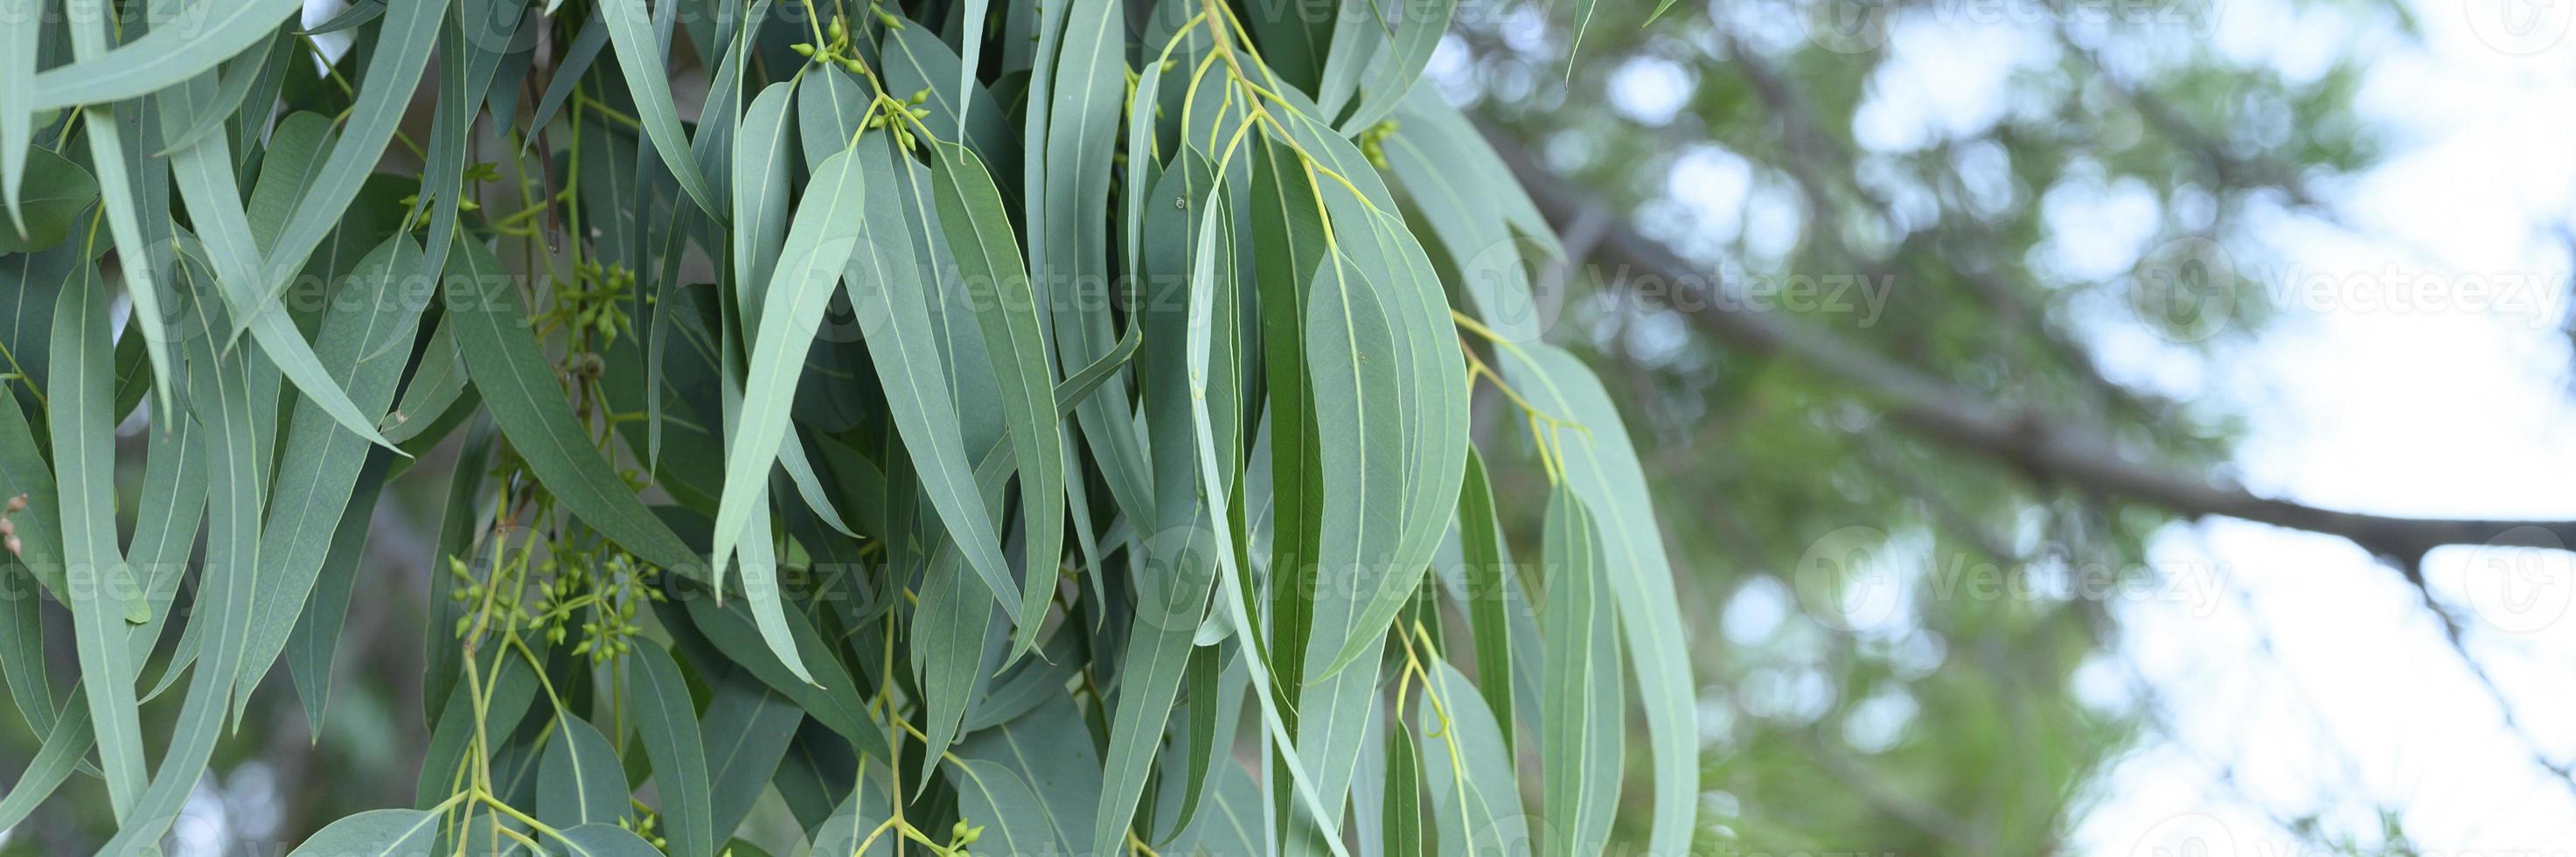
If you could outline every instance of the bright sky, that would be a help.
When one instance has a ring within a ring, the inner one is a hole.
[[[2014,74],[2055,67],[2049,8],[2125,9],[2233,62],[2274,67],[2291,80],[2314,79],[2345,51],[2369,60],[2359,111],[2393,148],[2376,170],[2322,189],[2344,223],[2275,211],[2224,250],[2281,310],[2257,340],[2204,360],[2137,325],[2122,306],[2075,308],[2106,367],[2121,381],[2211,403],[2250,422],[2231,475],[2258,491],[2326,507],[2391,515],[2576,518],[2576,396],[2564,318],[2576,236],[2576,156],[2576,4],[2563,0],[2408,0],[2423,41],[2401,39],[2390,14],[2353,5],[2246,0],[2054,4],[2020,0],[1947,0],[1898,19],[1852,132],[1871,151],[1909,151],[1946,136],[1972,136],[2008,115]],[[2411,587],[2346,541],[2233,521],[2170,528],[2151,547],[2159,573],[2193,585],[2135,590],[2112,608],[2124,620],[2112,651],[2078,676],[2083,697],[2107,708],[2146,703],[2165,728],[2112,767],[2075,832],[2077,853],[2273,857],[2314,853],[2281,824],[2314,816],[2332,839],[2366,853],[2381,851],[2379,811],[2395,811],[2419,853],[2576,854],[2576,785],[2533,761],[2576,758],[2576,554],[2456,548],[2434,554],[2427,575],[2507,701],[2503,707],[2464,663]],[[2034,262],[2078,281],[2116,281],[2152,251],[2160,204],[2144,187],[2069,184],[2038,201],[2068,228],[2045,243]],[[1764,268],[1760,223],[1796,224],[1769,211],[1798,205],[1785,188],[1764,187],[1741,157],[1713,148],[1683,154],[1669,186],[1703,240],[1746,239],[1743,265]],[[1639,121],[1657,125],[1681,104],[1688,80],[1650,62],[1613,76],[1613,102]],[[1799,13],[1757,2],[1728,8],[1755,44],[1880,48],[1797,26]],[[1776,585],[1739,591],[1722,625],[1764,639],[1792,598]],[[2114,67],[2183,57],[2111,55]]]
[[[2272,64],[2292,79],[2315,76],[2342,49],[2370,58],[2360,110],[2395,146],[2385,163],[2354,181],[2325,189],[2355,230],[2288,213],[2262,218],[2238,260],[2284,311],[2252,345],[2198,361],[2113,315],[2090,336],[2115,375],[2132,383],[2209,399],[2251,421],[2234,475],[2259,491],[2338,509],[2419,516],[2576,517],[2576,424],[2564,314],[2571,247],[2555,230],[2576,213],[2576,4],[2560,0],[2413,0],[2422,46],[2391,39],[2390,22],[2340,5],[2232,2],[2185,4],[2181,26],[2235,61]],[[2540,767],[2407,584],[2343,540],[2225,521],[2170,529],[2152,547],[2160,571],[2216,579],[2215,599],[2132,598],[2114,606],[2123,621],[2115,653],[2082,676],[2087,698],[2106,704],[2142,700],[2171,728],[2114,766],[2075,836],[2080,853],[2225,856],[2307,854],[2278,822],[2312,816],[2365,851],[2377,849],[2378,810],[2394,809],[2424,853],[2576,853],[2576,786]],[[2456,549],[2435,555],[2429,576],[2524,729],[2552,761],[2576,760],[2576,566],[2566,554]],[[1854,133],[1871,149],[1910,149],[1925,139],[1985,127],[2007,112],[2005,76],[2054,49],[2031,29],[1963,19],[1969,6],[1935,4],[1955,17],[1920,16],[1896,27],[1874,99],[1855,117]],[[2099,277],[2127,270],[2148,247],[2157,203],[2139,188],[2066,188],[2042,199],[2052,215],[2086,225],[2048,243],[2043,264]]]

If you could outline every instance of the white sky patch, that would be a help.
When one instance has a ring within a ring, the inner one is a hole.
[[[1943,22],[1938,16],[1910,15],[1896,23],[1888,43],[1889,57],[1873,74],[1866,97],[1853,119],[1855,139],[1866,149],[1889,152],[1921,150],[1937,139],[1972,136],[1993,125],[2007,110],[2008,77],[2026,63],[2049,54],[2045,42],[2019,28],[1974,26]]]
[[[1687,104],[1695,88],[1695,77],[1680,64],[1661,57],[1640,56],[1626,60],[1612,75],[1609,86],[1612,103],[1631,120],[1650,126],[1662,126],[1670,123]]]
[[[2387,132],[2395,148],[2376,168],[2335,190],[2337,206],[2364,234],[2293,216],[2265,218],[2255,231],[2262,258],[2239,260],[2282,313],[2250,347],[2204,365],[2211,394],[2250,423],[2231,470],[2256,491],[2334,508],[2403,516],[2576,518],[2576,449],[2565,318],[2569,250],[2550,229],[2576,215],[2576,112],[2537,107],[2576,103],[2576,44],[2566,26],[2576,4],[2499,0],[2418,0],[2411,11],[2426,33],[2423,47],[2395,45],[2386,17],[2330,5],[2291,11],[2279,4],[2227,3],[2216,41],[2221,52],[2273,63],[2292,79],[2321,72],[2321,55],[2350,49],[2370,63],[2359,98],[2360,118]],[[2428,585],[2468,630],[2468,647],[2501,687],[2522,734],[2506,729],[2504,712],[2445,641],[2440,624],[2398,574],[2344,540],[2227,520],[2170,529],[2155,545],[2157,556],[2206,559],[2224,570],[2231,607],[2204,619],[2162,602],[2123,603],[2117,650],[2135,664],[2174,730],[2115,764],[2073,840],[2081,853],[2293,854],[2298,842],[2271,820],[2312,814],[2371,849],[2377,810],[2391,808],[2426,853],[2562,853],[2576,841],[2576,787],[2538,767],[2524,734],[2554,763],[2576,758],[2576,682],[2567,681],[2576,653],[2576,554],[2451,548],[2428,559]],[[2095,345],[2120,378],[2158,378],[2165,351],[2109,324]]]

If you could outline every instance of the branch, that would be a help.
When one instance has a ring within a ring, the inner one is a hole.
[[[1672,305],[1695,329],[1743,353],[1787,359],[1852,388],[1880,406],[1891,419],[1925,439],[2024,469],[2034,476],[2159,506],[2192,517],[2221,516],[2342,537],[2397,563],[2406,574],[2415,575],[2424,552],[2443,545],[2485,545],[2561,549],[2576,545],[2576,521],[2441,519],[2392,517],[2331,510],[2255,494],[2237,486],[2196,478],[2125,458],[2098,431],[2047,415],[1993,404],[1968,391],[1832,335],[1724,301],[1714,274],[1705,273],[1622,221],[1606,229],[1589,255],[1606,280],[1653,284],[1672,291]],[[1543,167],[1505,134],[1486,135],[1547,217],[1561,229],[1602,204],[1587,191]]]

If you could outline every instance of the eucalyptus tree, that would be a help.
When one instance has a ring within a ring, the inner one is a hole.
[[[52,799],[106,808],[112,855],[154,850],[281,664],[319,736],[352,603],[402,589],[367,543],[378,502],[405,484],[445,493],[419,566],[430,572],[415,802],[330,821],[298,853],[737,853],[754,800],[774,789],[816,853],[1600,853],[1621,805],[1647,809],[1633,848],[1678,853],[1693,831],[1698,771],[1692,667],[1645,476],[1606,389],[1580,359],[1541,340],[1530,276],[1564,257],[1553,230],[1471,122],[1421,81],[1456,2],[1038,0],[366,0],[309,23],[301,0],[11,0],[0,23],[0,173],[9,215],[0,463],[12,563],[0,672],[40,749],[0,803],[0,830]],[[1496,494],[1477,443],[1533,461],[1546,490]],[[68,609],[76,676],[44,655],[50,599]],[[1538,544],[1508,545],[1498,511],[1544,509]],[[1471,407],[1481,397],[1509,429],[1471,438]],[[1423,161],[1392,171],[1385,150],[1397,131]]]

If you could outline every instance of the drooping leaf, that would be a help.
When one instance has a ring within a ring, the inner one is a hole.
[[[107,712],[98,725],[100,756],[114,808],[121,814],[133,807],[145,783],[145,755],[133,684],[138,666],[125,628],[149,619],[139,588],[118,547],[115,521],[113,419],[109,414],[112,380],[108,295],[86,264],[60,294],[51,337],[50,425],[61,506],[64,595],[73,614],[79,660],[91,712]]]
[[[1424,666],[1430,673],[1420,685],[1413,721],[1424,738],[1422,770],[1428,790],[1440,853],[1446,857],[1465,855],[1526,855],[1532,853],[1528,816],[1521,804],[1510,757],[1504,754],[1500,728],[1463,675],[1444,661],[1435,659]]]
[[[568,857],[660,857],[661,852],[628,829],[611,824],[587,823],[561,831],[557,838]]]
[[[1559,418],[1579,418],[1586,430],[1560,432],[1566,483],[1588,508],[1600,510],[1603,550],[1620,630],[1629,650],[1653,762],[1654,808],[1650,848],[1681,848],[1691,830],[1699,770],[1692,757],[1696,739],[1693,686],[1684,629],[1665,552],[1641,466],[1614,405],[1596,377],[1572,355],[1551,346],[1535,345],[1521,349],[1526,358],[1505,357],[1503,375],[1541,411]]]
[[[1561,488],[1552,497],[1546,523],[1546,633],[1551,636],[1544,667],[1545,726],[1540,740],[1545,794],[1547,852],[1572,855],[1599,854],[1606,845],[1620,790],[1620,764],[1624,750],[1623,679],[1608,579],[1610,572],[1596,519],[1572,491]]]
[[[712,694],[703,719],[704,754],[709,774],[711,828],[721,835],[737,828],[774,774],[804,714],[792,697],[786,696],[743,671],[735,670],[709,680]]]
[[[615,750],[596,728],[580,718],[565,713],[558,716],[539,769],[535,816],[550,825],[565,828],[588,824],[612,824],[627,816],[628,790]]]
[[[8,224],[0,226],[0,254],[30,253],[53,247],[69,239],[77,226],[87,222],[82,216],[99,198],[98,184],[88,171],[49,150],[35,148],[26,156],[30,177],[17,193],[17,210]]]
[[[709,217],[722,220],[730,216],[726,208],[715,200],[694,156],[688,151],[687,137],[678,120],[663,54],[646,18],[643,0],[600,0],[598,25],[607,28],[616,53],[616,58],[635,103],[644,132],[669,171],[696,206]]]
[[[154,184],[153,179],[166,177],[166,170],[129,170],[128,159],[140,157],[142,140],[126,141],[118,117],[132,114],[140,125],[147,112],[125,104],[115,111],[83,111],[83,116],[104,211],[113,238],[127,264],[122,266],[136,321],[150,365],[158,408],[167,413],[176,410],[171,391],[175,377],[169,355],[171,334],[162,307],[162,285],[154,270],[154,237],[167,234],[166,183]],[[76,58],[89,59],[108,51],[108,21],[84,22],[75,14],[67,22]],[[99,0],[74,0],[86,9]],[[145,232],[145,223],[154,223],[155,232]],[[150,203],[156,196],[162,201],[158,207]]]
[[[0,3],[0,100],[9,106],[0,110],[0,201],[16,234],[25,235],[20,193],[34,134],[34,94],[39,55],[39,42],[46,17],[40,13],[43,4],[36,0],[6,0]]]
[[[59,789],[81,763],[93,741],[92,723],[86,693],[76,688],[43,737],[40,747],[5,793],[0,793],[0,826],[15,827]]]
[[[970,759],[948,768],[949,781],[959,795],[959,818],[979,832],[975,847],[979,853],[1008,854],[1049,854],[1057,847],[1058,835],[1039,798],[1024,779],[1005,766],[988,760]]]
[[[1421,800],[1420,760],[1411,729],[1400,723],[1387,729],[1385,778],[1381,814],[1383,829],[1382,853],[1389,857],[1422,857],[1427,853],[1424,847],[1425,830]]]
[[[378,809],[355,814],[329,824],[291,852],[289,857],[398,857],[429,852],[438,836],[441,814],[414,809]]]
[[[272,301],[342,218],[396,133],[427,63],[451,0],[423,0],[390,5],[342,134],[270,246],[255,291],[233,300],[235,335],[271,314],[251,311]],[[427,240],[436,248],[445,248],[446,236],[432,234]],[[371,434],[373,421],[362,426]]]
[[[447,323],[457,325],[457,342],[469,374],[493,417],[538,477],[571,512],[647,563],[694,577],[704,572],[694,553],[653,514],[612,470],[574,416],[546,358],[528,329],[513,278],[505,274],[489,251],[472,241],[457,249],[459,275],[446,277]]]
[[[393,446],[374,429],[375,418],[365,414],[331,378],[287,312],[261,291],[267,285],[258,241],[238,195],[228,141],[218,134],[172,156],[170,164],[204,248],[229,326],[216,334],[219,344],[231,345],[230,333],[247,329],[268,360],[294,387],[342,426],[375,444]],[[164,127],[184,127],[194,116],[194,106],[214,83],[200,77],[185,88],[167,91],[155,98]]]
[[[699,723],[687,685],[676,663],[658,645],[636,645],[628,659],[628,710],[634,712],[639,734],[650,763],[671,850],[676,857],[712,857],[723,833],[714,829],[709,775]]]
[[[932,149],[940,223],[970,291],[968,296],[1001,391],[1009,439],[1019,476],[1025,558],[1030,569],[1019,606],[1012,658],[1027,653],[1033,645],[1047,599],[1055,589],[1052,571],[1063,551],[1066,470],[1058,422],[1059,408],[1036,299],[1015,244],[1011,241],[1006,214],[992,179],[970,152],[957,145],[933,142]],[[990,288],[988,296],[973,293],[977,288]]]
[[[1506,615],[1506,577],[1513,573],[1503,560],[1501,529],[1482,457],[1471,452],[1458,508],[1460,546],[1463,562],[1463,588],[1468,607],[1476,666],[1482,680],[1477,687],[1498,724],[1504,725],[1501,736],[1507,750],[1514,746],[1513,713],[1511,628]]]
[[[163,90],[216,68],[219,63],[238,54],[276,29],[283,19],[302,6],[301,0],[247,0],[228,4],[154,3],[152,15],[158,25],[144,36],[111,51],[37,73],[31,109],[41,110],[130,99]],[[72,0],[87,7],[72,10],[76,21],[98,20],[105,0]],[[189,15],[184,23],[173,19],[175,15]]]
[[[370,451],[365,439],[343,429],[312,402],[298,402],[285,436],[284,459],[299,465],[281,469],[272,491],[253,597],[255,608],[236,689],[236,718],[285,645],[296,616],[301,613],[328,556],[337,529]],[[391,405],[415,336],[418,314],[434,297],[436,282],[413,274],[422,252],[406,235],[387,239],[363,260],[324,319],[316,354],[364,414],[381,415]]]

